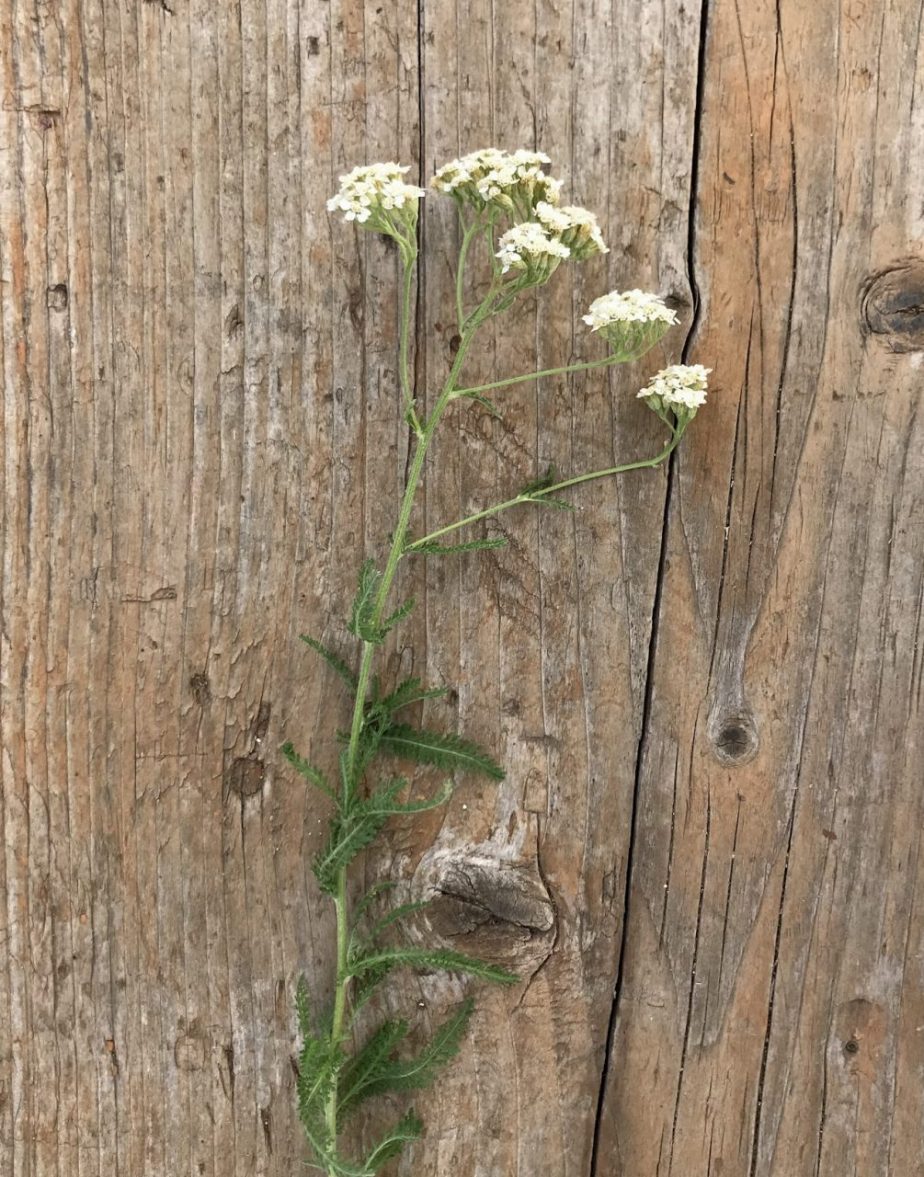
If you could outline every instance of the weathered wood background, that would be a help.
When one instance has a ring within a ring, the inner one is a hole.
[[[293,982],[303,970],[328,993],[332,922],[307,869],[326,817],[279,760],[283,738],[325,757],[345,703],[298,633],[343,639],[342,615],[361,554],[380,550],[404,474],[408,440],[396,413],[395,259],[382,244],[326,217],[337,174],[364,160],[403,159],[426,175],[462,149],[537,145],[550,153],[574,200],[598,210],[613,252],[555,280],[476,356],[470,371],[485,378],[598,354],[578,318],[592,297],[615,286],[653,288],[674,297],[684,320],[653,364],[685,358],[714,368],[711,398],[670,468],[584,489],[574,513],[506,515],[508,550],[404,572],[422,602],[389,657],[459,691],[431,715],[486,742],[510,770],[500,789],[463,780],[447,812],[400,826],[368,869],[445,891],[432,922],[449,943],[515,965],[525,982],[509,993],[484,992],[470,1037],[439,1094],[421,1101],[429,1132],[397,1170],[406,1177],[828,1177],[924,1175],[924,921],[921,908],[924,277],[924,48],[921,0],[509,0],[222,0],[0,0],[0,254],[3,514],[0,985],[0,1170],[15,1177],[291,1177],[305,1156],[293,1110]],[[555,463],[565,472],[657,451],[657,422],[632,396],[649,369],[621,377],[596,375],[509,390],[501,423],[470,406],[454,412],[427,478],[425,518],[434,527]],[[426,400],[451,354],[453,210],[429,198],[418,298],[417,390]],[[387,991],[387,1005],[426,1025],[463,991],[455,981],[402,978]]]

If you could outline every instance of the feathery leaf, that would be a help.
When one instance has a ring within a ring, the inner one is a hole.
[[[507,546],[508,540],[504,537],[492,537],[445,545],[432,541],[428,541],[411,545],[404,550],[409,554],[438,555],[447,555],[475,551],[497,549]]]
[[[463,770],[480,772],[495,780],[504,780],[504,770],[485,752],[472,742],[452,733],[440,733],[422,729],[417,729],[405,724],[394,724],[384,729],[381,735],[381,744],[395,755],[405,757],[418,762],[449,770]]]
[[[327,663],[350,688],[355,690],[357,682],[356,676],[342,658],[329,648],[309,635],[300,635],[300,639],[321,656]]]
[[[315,787],[336,803],[336,798],[323,773],[308,761],[296,752],[291,742],[286,742],[281,749],[283,755],[296,770],[301,775]]]
[[[348,969],[350,976],[361,977],[368,971],[386,967],[390,970],[394,968],[407,967],[425,970],[440,970],[463,973],[500,984],[513,984],[520,978],[502,968],[455,951],[438,949],[434,950],[398,947],[380,950],[350,962]]]

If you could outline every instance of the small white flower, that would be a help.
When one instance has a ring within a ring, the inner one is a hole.
[[[595,332],[614,324],[637,324],[635,323],[674,325],[678,322],[676,312],[667,307],[660,296],[636,290],[632,290],[625,292],[613,291],[594,300],[583,319]]]
[[[677,316],[659,296],[637,290],[624,292],[613,291],[595,300],[582,320],[606,339],[614,355],[620,363],[638,359],[653,347],[677,321]]]
[[[437,170],[430,183],[434,188],[478,209],[493,206],[505,212],[516,212],[528,217],[538,201],[557,202],[561,184],[541,170],[550,160],[546,154],[522,149],[509,153],[496,148],[485,148],[449,162]]]
[[[544,269],[552,263],[548,272],[557,265],[559,261],[570,257],[570,249],[554,236],[540,223],[532,221],[515,225],[500,237],[498,250],[496,254],[502,265],[502,270],[505,274],[512,268],[525,270]]]
[[[679,407],[685,410],[694,412],[706,402],[707,388],[707,378],[711,370],[701,365],[681,365],[670,366],[659,372],[652,378],[647,387],[638,393],[638,398],[654,401],[657,406]]]
[[[403,178],[410,168],[393,162],[360,166],[340,177],[340,189],[327,203],[328,211],[342,211],[346,220],[363,224],[371,220],[370,227],[387,232],[392,230],[387,213],[394,211],[400,214],[400,220],[416,219],[418,200],[426,194],[423,189],[406,183]]]
[[[541,201],[536,208],[537,219],[547,228],[557,234],[569,248],[573,257],[580,260],[594,253],[607,253],[608,249],[604,241],[595,215],[588,210],[578,206],[568,206],[560,207]]]

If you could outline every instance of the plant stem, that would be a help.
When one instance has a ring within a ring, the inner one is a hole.
[[[407,419],[416,434],[420,436],[421,426],[417,413],[410,380],[408,357],[411,311],[411,301],[415,264],[417,255],[415,247],[401,247],[403,270],[402,308],[400,330],[400,378]]]
[[[460,224],[463,230],[463,234],[460,248],[459,263],[456,275],[456,301],[458,328],[461,333],[465,325],[464,302],[464,274],[467,255],[472,239],[480,227],[478,217],[467,227],[460,207],[459,211]]]
[[[540,379],[546,377],[573,373],[610,366],[625,361],[622,357],[611,354],[603,359],[558,367],[518,376],[483,385],[457,390],[454,395],[461,398],[516,384]]]
[[[428,447],[445,410],[453,398],[453,392],[469,346],[476,331],[489,313],[496,289],[494,285],[467,325],[446,382],[426,423],[415,428],[415,449],[392,540],[376,599],[372,619],[373,627],[381,622],[386,602],[403,552],[415,496],[423,470]],[[343,1038],[350,978],[348,972],[349,914],[346,881],[346,867],[341,867],[338,873],[334,899],[337,923],[337,972],[330,1039],[332,1049],[339,1046]],[[364,641],[357,681],[347,755],[347,766],[342,788],[344,804],[348,799],[348,789],[355,783],[357,759],[363,727],[366,699],[375,644]],[[335,1072],[326,1108],[326,1124],[331,1149],[335,1149],[337,1136],[338,1083]],[[403,320],[409,319],[409,299],[405,298]],[[333,1169],[329,1169],[329,1177],[335,1177]]]
[[[539,490],[521,494],[438,529],[405,546],[404,554],[411,554],[417,549],[454,531],[485,518],[491,517],[509,508],[526,503],[539,501],[558,492],[578,484],[639,469],[656,467],[665,461],[680,442],[684,432],[682,428],[674,431],[671,441],[661,452],[654,457],[591,472],[562,481]]]

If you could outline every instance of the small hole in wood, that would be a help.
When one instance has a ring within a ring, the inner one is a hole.
[[[715,755],[721,761],[732,764],[741,764],[751,759],[756,753],[758,746],[758,737],[752,716],[745,714],[735,714],[722,716],[713,726],[712,738]]]
[[[843,1048],[846,1054],[851,1055],[856,1055],[859,1051],[860,1047],[856,1039],[852,1038],[845,1042]]]

